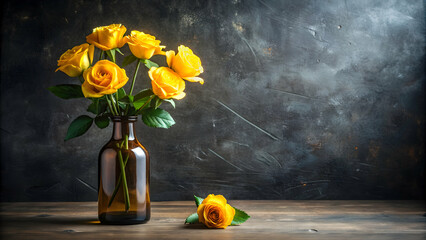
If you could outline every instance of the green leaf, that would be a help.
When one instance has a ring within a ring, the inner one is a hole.
[[[159,65],[158,64],[152,61],[145,59],[144,62],[145,66],[149,69],[152,67],[157,67],[158,69]]]
[[[151,89],[146,89],[144,90],[143,90],[134,96],[133,103],[133,107],[134,105],[135,109],[139,109],[149,101],[152,95],[154,95],[154,94]],[[149,107],[149,104],[146,104],[146,105],[142,110]]]
[[[135,96],[127,95],[125,96],[118,101],[121,102],[126,103],[128,104],[133,103],[134,97]]]
[[[117,94],[118,94],[118,98],[119,100],[125,97],[126,95],[126,93],[124,89],[123,88],[119,88],[121,89],[118,89]]]
[[[98,109],[98,113],[97,113],[98,115],[103,113],[107,111],[108,104],[106,100],[105,99],[101,99],[99,100]]]
[[[115,53],[116,49],[112,49],[105,51],[110,59],[115,63]]]
[[[131,55],[125,57],[122,64],[122,67],[124,67],[132,63],[133,62],[139,58],[135,57],[133,54],[129,54]]]
[[[97,127],[99,127],[101,129],[105,128],[109,126],[109,123],[110,121],[108,117],[104,115],[99,115],[101,116],[96,116],[96,119],[95,117],[94,121]]]
[[[81,85],[69,84],[61,84],[63,85],[59,85],[53,86],[48,88],[48,90],[58,97],[65,99],[79,98],[84,97],[84,96],[81,89]]]
[[[144,89],[134,96],[134,101],[137,101],[146,97],[150,97],[150,96],[154,95],[154,94],[151,89]]]
[[[194,195],[195,202],[198,209],[198,206],[202,203],[204,199],[200,197]]]
[[[107,103],[104,99],[98,98],[92,98],[93,103],[89,105],[87,111],[92,113],[96,115],[98,115],[105,112],[107,109]]]
[[[86,115],[82,115],[82,116],[77,117],[70,125],[68,129],[67,134],[64,140],[66,141],[68,140],[82,135],[89,129],[93,122],[93,118],[90,117]]]
[[[93,102],[88,106],[87,111],[97,115],[98,113],[98,111],[99,99],[95,98],[92,99]]]
[[[124,55],[120,50],[119,48],[115,48],[115,50],[119,53],[124,56]]]
[[[133,102],[133,107],[134,105],[135,109],[139,109],[143,106],[145,105],[146,106],[142,109],[141,110],[148,108],[150,104],[145,104],[151,99],[149,96],[144,98]]]
[[[232,220],[231,225],[236,225],[241,224],[248,220],[251,217],[248,214],[241,210],[234,207],[233,207],[235,210],[235,215],[233,221]]]
[[[152,108],[148,108],[150,109],[144,110],[142,115],[142,119],[145,124],[150,127],[163,128],[169,128],[176,123],[174,120],[168,112],[164,110],[159,108],[156,109]]]
[[[118,102],[118,106],[122,109],[124,110],[126,108],[127,104],[123,102],[119,101]]]
[[[173,99],[163,99],[163,101],[169,102],[173,107],[174,109],[175,107],[175,103]]]
[[[197,223],[199,222],[198,218],[198,214],[196,213],[191,214],[189,217],[186,218],[185,223],[185,224],[187,223],[192,224]]]
[[[160,106],[163,101],[163,100],[158,97],[156,97],[155,105],[154,108],[156,109]]]
[[[99,60],[102,60],[104,56],[104,51],[102,50],[100,51]]]

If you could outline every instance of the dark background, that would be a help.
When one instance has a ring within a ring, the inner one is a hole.
[[[153,200],[190,200],[193,194],[205,196],[209,193],[221,194],[230,199],[424,199],[425,131],[425,12],[423,1],[373,1],[245,1],[241,0],[217,1],[7,1],[2,2],[1,71],[1,201],[76,201],[97,200],[97,154],[111,135],[111,126],[101,131],[93,125],[85,136],[63,142],[69,123],[79,115],[84,114],[89,103],[86,99],[61,100],[46,90],[51,85],[77,82],[61,72],[55,73],[57,59],[68,49],[85,42],[85,37],[96,27],[122,22],[129,31],[137,30],[154,35],[170,50],[176,50],[180,43],[188,46],[201,58],[205,72],[202,76],[206,84],[187,83],[186,98],[177,102],[176,109],[166,106],[178,123],[169,130],[148,128],[140,122],[137,126],[138,138],[151,154],[151,196]],[[136,86],[136,91],[150,86],[145,68],[141,70]],[[156,56],[153,60],[165,65],[164,57]],[[131,65],[126,69],[130,76],[135,67]],[[123,52],[128,53],[128,46],[123,46]]]

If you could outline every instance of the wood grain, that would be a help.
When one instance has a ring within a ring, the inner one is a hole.
[[[220,229],[208,229],[199,224],[185,225],[184,221],[187,216],[196,211],[195,203],[187,201],[153,202],[152,207],[152,220],[146,224],[138,225],[100,225],[97,219],[97,204],[93,202],[46,202],[30,203],[26,202],[6,203],[1,203],[1,231],[3,239],[266,239],[416,239],[426,239],[426,229],[425,203],[420,201],[283,201],[230,201],[231,205],[246,211],[252,217],[245,223],[238,226],[231,226],[224,230]]]

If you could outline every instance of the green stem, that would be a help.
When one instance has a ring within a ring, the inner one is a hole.
[[[123,188],[124,192],[123,190],[125,201],[125,208],[126,212],[128,211],[130,207],[129,194],[127,183],[126,175],[125,172],[125,168],[121,151],[120,149],[118,152],[118,154],[120,165],[122,176]]]
[[[101,60],[104,54],[104,51],[102,49],[99,56],[99,60]]]
[[[138,59],[136,68],[134,73],[132,82],[129,95],[133,95],[132,94],[134,87],[135,81],[139,68],[140,64],[142,60],[140,59]]]
[[[122,172],[120,172],[120,174],[118,178],[118,181],[115,187],[114,191],[108,204],[108,207],[110,207],[121,185],[123,178]],[[117,144],[117,147],[122,148],[124,143],[124,146],[127,151],[128,149],[128,135],[125,135],[125,139],[121,144]],[[129,157],[129,153],[127,153],[127,154],[124,161],[124,169],[127,165],[127,164]]]
[[[118,109],[117,111],[116,105],[114,99],[112,95],[108,95],[108,98],[109,96],[111,102],[112,108],[114,111],[114,113],[112,114],[119,116]]]
[[[82,74],[78,76],[80,82],[83,83],[84,83],[84,78],[82,76]]]
[[[118,113],[119,111],[119,115],[121,115],[120,112],[121,114],[121,109],[119,105],[118,96],[118,92],[116,92],[115,95],[116,102],[117,108]]]
[[[114,191],[108,204],[108,207],[110,207],[120,187],[122,183],[122,173],[120,172],[119,178],[117,179],[119,179],[115,187]],[[126,155],[124,162],[124,167],[128,166],[127,165],[128,159],[129,159],[129,155]]]
[[[140,65],[141,62],[146,60],[140,59],[137,60],[137,65],[135,69],[135,71],[133,77],[131,86],[129,96],[131,96],[134,88],[136,78]],[[127,115],[129,110],[129,105],[127,105],[125,111],[125,115]]]
[[[108,105],[108,106],[110,110],[110,111],[114,116],[115,114],[115,113],[110,101],[108,98],[109,97],[106,98]]]

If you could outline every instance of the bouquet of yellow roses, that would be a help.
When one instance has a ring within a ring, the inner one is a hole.
[[[143,121],[147,126],[161,128],[170,128],[175,122],[169,113],[159,106],[165,101],[175,107],[174,99],[182,99],[185,95],[185,81],[204,83],[203,79],[198,77],[203,71],[200,58],[194,54],[190,48],[180,45],[177,54],[173,51],[163,51],[165,46],[160,45],[160,41],[153,36],[136,30],[131,31],[130,35],[124,36],[127,28],[120,24],[114,24],[107,26],[94,28],[91,34],[86,37],[87,43],[76,46],[62,54],[58,62],[58,67],[56,71],[61,71],[71,77],[76,77],[80,80],[79,84],[63,84],[50,87],[50,92],[63,99],[68,99],[84,97],[92,100],[87,110],[96,116],[80,115],[70,124],[65,140],[80,136],[88,130],[93,123],[101,129],[108,126],[112,116],[134,116],[141,115]],[[148,73],[152,88],[143,90],[135,94],[133,91],[141,62],[149,69]],[[124,67],[135,62],[136,66],[131,82],[130,88],[126,91],[124,88],[129,79]],[[117,65],[116,53],[123,54],[120,50],[126,43],[129,47],[131,54],[123,59],[121,66]],[[168,67],[162,67],[149,59],[155,55],[165,55]],[[95,48],[99,52],[97,61],[94,60]]]

